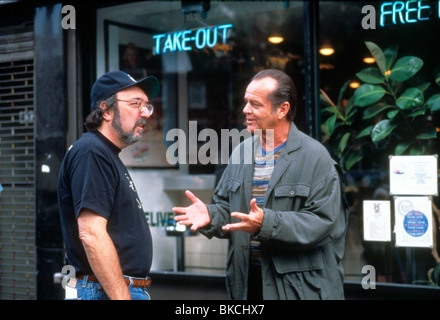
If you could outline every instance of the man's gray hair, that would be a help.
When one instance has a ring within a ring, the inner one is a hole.
[[[264,78],[271,78],[275,80],[278,84],[277,88],[273,90],[273,92],[269,94],[268,98],[271,102],[274,110],[281,104],[286,101],[290,103],[290,108],[289,112],[286,117],[286,120],[290,121],[294,120],[297,104],[297,90],[295,85],[293,81],[287,74],[282,71],[275,69],[267,69],[261,71],[254,76],[252,80],[260,80]]]
[[[116,94],[113,94],[113,95],[106,99],[102,101],[98,101],[96,105],[91,112],[86,118],[84,124],[85,128],[86,126],[87,131],[95,131],[101,126],[103,119],[103,113],[108,109],[117,108],[117,103]],[[101,109],[99,105],[103,102],[105,102],[107,107],[106,109]]]

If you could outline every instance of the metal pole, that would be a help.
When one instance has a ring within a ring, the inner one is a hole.
[[[304,39],[305,61],[305,116],[306,126],[308,130],[308,134],[318,140],[321,140],[320,119],[320,100],[319,61],[318,53],[319,23],[319,1],[304,1],[303,9],[304,23]]]

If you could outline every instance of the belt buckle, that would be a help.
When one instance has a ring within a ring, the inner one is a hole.
[[[152,282],[152,281],[151,277],[148,276],[145,280],[145,284],[146,288],[150,287]]]
[[[124,278],[129,281],[127,281],[127,285],[131,283],[133,287],[148,288],[151,284],[152,280],[151,277],[148,276],[144,278],[133,277],[124,275]],[[139,285],[136,285],[137,284]]]

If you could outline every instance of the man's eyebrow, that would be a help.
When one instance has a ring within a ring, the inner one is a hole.
[[[149,103],[149,102],[148,98],[147,100],[144,100],[140,97],[134,97],[129,99],[128,100],[128,101],[137,102],[144,102]]]
[[[245,98],[245,101],[252,104],[261,104],[261,103],[258,99],[248,98],[249,99]]]

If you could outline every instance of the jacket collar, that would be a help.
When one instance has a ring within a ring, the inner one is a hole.
[[[265,205],[275,185],[284,173],[289,164],[289,157],[286,155],[301,148],[302,144],[301,133],[293,122],[291,122],[288,137],[286,144],[285,150],[281,152],[271,177],[269,186],[266,192],[264,200]],[[250,209],[250,204],[252,189],[252,182],[254,166],[254,152],[260,144],[260,137],[255,135],[251,141],[253,142],[253,152],[248,152],[246,158],[246,152],[244,158],[252,165],[247,165],[243,167],[245,179],[244,182],[245,200],[248,212]],[[250,159],[247,157],[253,157]]]
[[[302,144],[301,133],[297,128],[293,122],[292,122],[290,126],[288,137],[286,144],[285,150],[281,152],[271,176],[269,186],[265,193],[264,202],[265,207],[269,198],[269,197],[275,186],[281,178],[284,173],[291,162],[289,158],[288,154],[301,148]]]
[[[289,153],[298,149],[301,148],[302,144],[302,140],[300,137],[301,133],[293,122],[291,122],[288,137],[286,144],[286,152]]]
[[[287,153],[289,153],[298,149],[302,147],[301,131],[299,131],[295,124],[291,122],[285,149]],[[256,135],[255,135],[253,140],[254,146],[254,150],[258,150],[257,149],[261,143],[260,141],[260,137]]]

